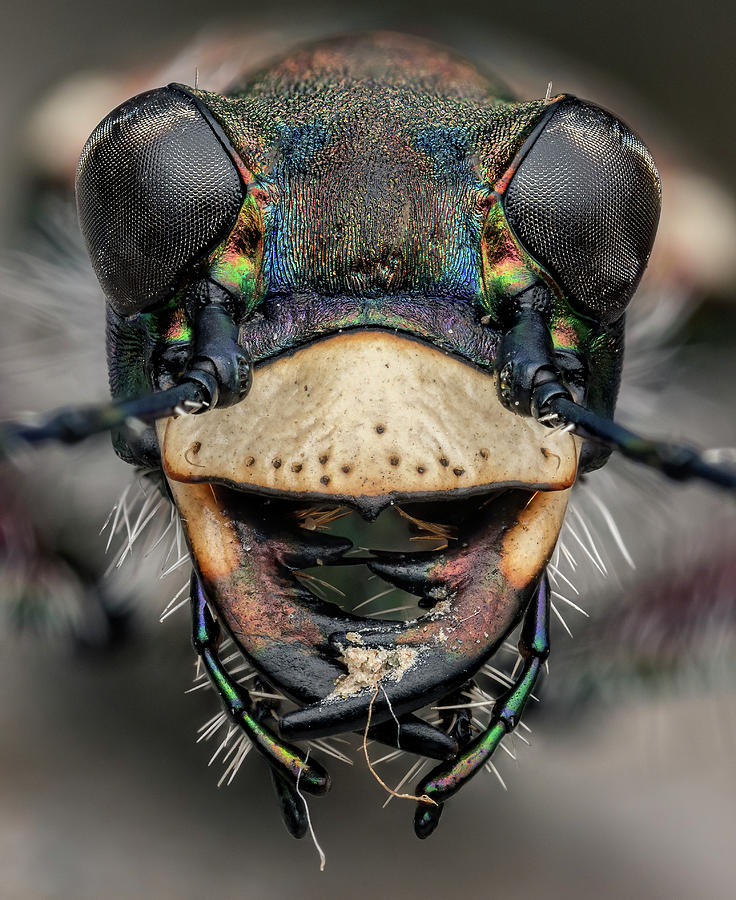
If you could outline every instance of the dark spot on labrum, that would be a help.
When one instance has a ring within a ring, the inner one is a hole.
[[[245,465],[249,467],[255,464],[255,459],[253,456],[249,456],[246,460]]]
[[[448,467],[449,465],[449,460],[445,457],[441,457],[439,460],[440,464],[444,467]]]
[[[350,472],[351,470],[351,466],[346,464],[341,467],[341,471],[346,474]]]
[[[280,468],[282,464],[282,462],[280,458],[274,458],[272,461],[272,466],[276,469]]]
[[[398,466],[400,462],[400,460],[398,456],[394,455],[395,456],[391,456],[389,461],[392,466]]]
[[[301,471],[302,469],[302,464],[300,463],[293,463],[291,466],[291,471],[297,473]]]
[[[455,467],[453,470],[454,474],[459,477],[460,476],[465,473],[464,472],[464,468],[459,467]]]
[[[425,470],[426,469],[422,466],[418,466],[417,468],[417,472],[420,474],[424,474]]]
[[[383,434],[385,431],[385,426],[378,424],[375,429],[378,434]]]
[[[324,485],[328,485],[330,481],[330,477],[326,475],[325,475],[320,478],[320,482]]]
[[[329,458],[327,454],[324,454],[319,457],[319,461],[321,465],[325,465],[327,463],[328,459]]]

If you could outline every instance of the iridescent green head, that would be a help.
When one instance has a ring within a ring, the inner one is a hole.
[[[303,708],[279,719],[280,732],[293,738],[365,728],[369,709],[376,727],[396,714],[407,728],[414,711],[460,687],[498,647],[539,591],[579,466],[591,469],[605,458],[577,441],[503,405],[502,347],[522,304],[542,296],[536,315],[552,365],[579,401],[608,416],[613,411],[621,368],[624,312],[648,260],[659,215],[660,184],[649,152],[625,124],[595,106],[566,95],[520,102],[454,54],[416,38],[373,34],[330,40],[298,50],[220,94],[174,85],[136,97],[109,115],[92,134],[81,157],[77,183],[81,225],[108,303],[108,348],[113,394],[125,397],[170,386],[189,365],[202,309],[215,304],[240,326],[239,342],[255,363],[252,391],[231,407],[159,422],[155,434],[121,435],[117,450],[131,461],[162,467],[186,528],[201,597],[206,597],[249,661]],[[395,504],[416,530],[430,523],[442,540],[426,558],[369,559],[374,573],[439,607],[406,623],[366,621],[318,600],[291,576],[294,569],[340,559],[350,543],[304,534],[314,522],[331,522],[336,506],[372,519]],[[370,660],[381,662],[372,684],[359,677]],[[445,732],[443,753],[458,748]]]

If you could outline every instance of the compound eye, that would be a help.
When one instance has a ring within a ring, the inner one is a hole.
[[[86,143],[78,166],[76,188],[80,224],[95,271],[111,306],[119,315],[128,316],[163,302],[174,292],[183,273],[218,243],[232,228],[244,198],[242,183],[227,140],[201,105],[183,90],[172,86],[144,93],[119,106],[99,124]]]
[[[523,159],[504,194],[503,205],[507,220],[524,249],[553,276],[573,307],[580,312],[606,324],[621,317],[645,269],[656,232],[661,202],[661,185],[651,154],[639,138],[624,124],[604,110],[572,97],[563,100]]]

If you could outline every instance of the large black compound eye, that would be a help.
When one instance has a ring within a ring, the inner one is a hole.
[[[77,200],[80,223],[95,272],[111,306],[119,315],[128,316],[164,302],[174,291],[183,273],[218,243],[232,228],[244,198],[244,189],[227,140],[201,104],[184,91],[172,86],[143,93],[118,107],[97,126],[84,147],[77,172]]]
[[[661,185],[651,154],[639,138],[623,123],[604,110],[571,97],[561,102],[522,160],[504,196],[503,205],[507,221],[528,253],[551,273],[576,311],[607,324],[621,317],[646,267],[657,227],[661,203]]]

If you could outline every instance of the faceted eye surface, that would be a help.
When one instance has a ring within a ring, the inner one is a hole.
[[[77,199],[80,222],[96,274],[111,305],[119,314],[127,316],[163,301],[172,293],[183,271],[200,258],[231,230],[243,200],[242,182],[225,140],[196,101],[181,89],[169,87],[151,91],[133,98],[108,115],[93,132],[84,147],[77,172]]]
[[[649,150],[629,128],[606,111],[571,97],[563,100],[515,172],[503,200],[507,220],[525,249],[553,275],[573,306],[582,313],[607,323],[616,320],[624,311],[642,275],[652,247],[660,212],[661,194],[659,178]]]

